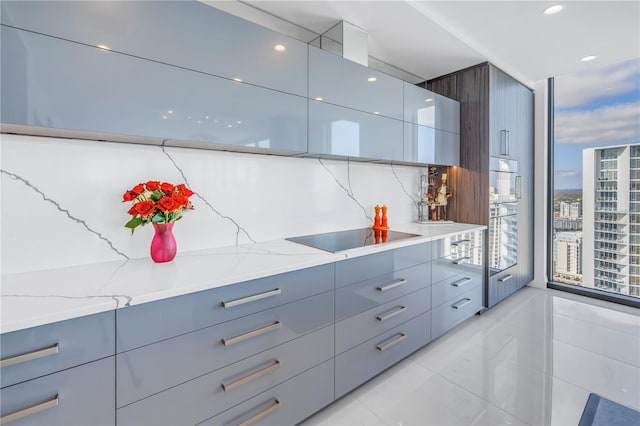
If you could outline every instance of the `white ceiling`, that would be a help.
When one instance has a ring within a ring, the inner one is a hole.
[[[204,1],[226,11],[308,42],[340,21],[345,20],[366,30],[369,35],[369,55],[408,72],[421,79],[429,79],[485,61],[489,61],[526,83],[640,56],[640,1],[545,1],[422,1],[406,0],[384,1],[295,1],[250,0],[242,2]],[[565,9],[557,15],[545,16],[542,11],[552,4],[565,4]],[[580,58],[588,55],[598,55],[597,59],[588,63],[580,62]]]

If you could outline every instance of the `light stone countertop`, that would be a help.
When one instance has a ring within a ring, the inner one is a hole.
[[[424,224],[410,223],[393,227],[394,231],[418,234],[417,237],[333,253],[282,240],[180,253],[172,262],[157,264],[148,258],[93,264],[7,275],[3,275],[0,288],[0,333],[6,333],[60,321],[177,296],[334,262],[392,249],[423,243],[459,233],[473,230],[486,229],[486,226],[463,224]]]

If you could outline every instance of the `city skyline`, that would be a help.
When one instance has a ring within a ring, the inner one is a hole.
[[[564,76],[555,77],[554,110],[554,190],[582,189],[582,151],[589,148],[640,143],[640,57],[618,63]]]

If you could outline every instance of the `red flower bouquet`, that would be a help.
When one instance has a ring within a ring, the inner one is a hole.
[[[135,227],[149,223],[170,223],[179,220],[186,210],[193,210],[193,206],[189,200],[194,193],[183,184],[174,185],[169,183],[156,181],[149,181],[145,183],[141,183],[126,191],[123,196],[123,202],[131,201],[134,202],[128,212],[132,217],[124,226],[130,228],[133,234]]]

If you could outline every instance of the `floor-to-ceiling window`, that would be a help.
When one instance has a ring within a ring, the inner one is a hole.
[[[620,298],[640,298],[640,57],[618,63],[595,67],[572,74],[554,77],[551,83],[553,101],[551,111],[552,134],[550,150],[552,154],[553,172],[551,182],[552,201],[550,275],[553,282]]]

